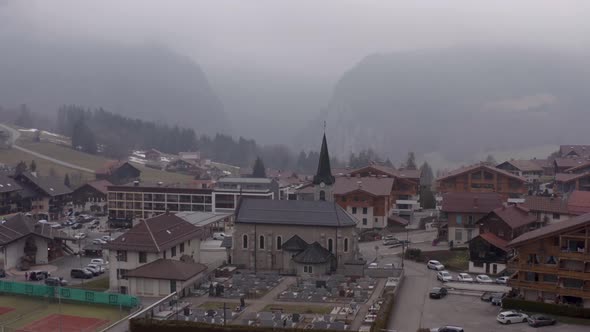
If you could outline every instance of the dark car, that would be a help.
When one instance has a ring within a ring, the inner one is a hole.
[[[491,302],[493,297],[503,297],[504,293],[496,292],[484,292],[482,296],[479,298],[483,301],[487,302]]]
[[[442,287],[435,287],[430,291],[429,296],[431,298],[436,299],[440,299],[448,294],[448,292],[446,288]]]
[[[503,294],[495,294],[491,297],[490,301],[492,305],[501,306],[502,306],[502,299],[504,298],[506,294],[502,293]]]
[[[45,285],[52,286],[67,286],[68,282],[64,279],[60,277],[50,277],[46,279],[45,280]]]
[[[0,278],[2,278],[6,277],[6,273],[4,269],[0,268]]]
[[[50,273],[47,271],[32,271],[28,273],[28,276],[29,280],[34,281],[38,281],[46,279],[50,276]]]
[[[71,278],[88,279],[92,278],[93,277],[93,273],[85,269],[81,269],[75,268],[76,269],[72,269],[70,274]]]
[[[79,223],[76,223],[70,228],[75,229],[80,229],[84,226],[83,225]]]
[[[542,326],[555,325],[557,321],[553,318],[549,316],[544,315],[540,315],[536,314],[538,315],[533,315],[528,318],[527,320],[529,325],[533,327],[538,327]]]

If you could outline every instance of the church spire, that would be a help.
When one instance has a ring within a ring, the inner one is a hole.
[[[313,185],[318,185],[323,182],[326,185],[332,185],[335,181],[335,179],[331,172],[330,159],[328,151],[326,136],[324,131],[318,166],[317,172],[313,179]]]

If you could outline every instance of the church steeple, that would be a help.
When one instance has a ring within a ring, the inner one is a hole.
[[[313,185],[319,185],[322,183],[325,185],[331,185],[335,183],[335,179],[331,172],[330,157],[329,158],[326,136],[324,132],[322,143],[317,171],[317,172],[313,179]]]

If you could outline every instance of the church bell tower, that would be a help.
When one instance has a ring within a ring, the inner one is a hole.
[[[328,151],[327,142],[325,133],[324,132],[320,153],[318,166],[316,174],[313,179],[314,191],[314,200],[319,201],[333,201],[333,186],[335,182],[335,177],[332,175],[331,170],[330,159]]]

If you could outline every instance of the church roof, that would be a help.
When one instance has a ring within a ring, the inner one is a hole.
[[[308,246],[304,251],[293,257],[293,260],[298,263],[305,264],[322,264],[327,262],[334,255],[330,251],[319,244],[318,242],[315,242]]]
[[[282,249],[288,251],[301,251],[305,250],[308,245],[308,243],[300,237],[298,235],[294,235],[282,245]]]
[[[324,132],[322,143],[319,160],[318,167],[316,174],[313,179],[313,184],[316,185],[323,183],[327,185],[331,185],[335,182],[335,178],[331,172],[330,160],[325,133]]]

